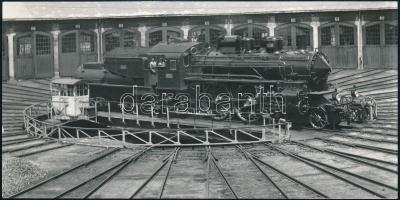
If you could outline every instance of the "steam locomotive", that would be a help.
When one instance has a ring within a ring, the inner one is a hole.
[[[208,114],[216,120],[223,120],[234,113],[240,119],[246,122],[253,122],[265,118],[284,118],[295,123],[308,123],[315,128],[323,128],[329,125],[338,125],[343,118],[343,110],[337,103],[335,89],[330,87],[327,80],[331,70],[327,57],[321,52],[303,50],[291,51],[282,50],[282,37],[267,37],[262,39],[261,44],[255,45],[254,39],[237,36],[226,36],[218,39],[217,46],[212,48],[206,43],[176,40],[158,44],[151,48],[118,48],[105,55],[104,64],[90,63],[81,65],[77,70],[74,77],[90,81],[90,95],[108,100],[120,100],[124,93],[132,93],[132,86],[135,85],[136,95],[140,97],[149,93],[161,98],[152,99],[154,106],[158,103],[177,106],[177,111],[182,106],[183,98],[188,104],[189,112],[197,114]],[[161,112],[157,106],[156,112]]]

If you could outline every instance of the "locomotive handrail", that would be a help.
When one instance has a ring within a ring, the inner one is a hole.
[[[250,78],[263,79],[263,77],[255,75],[247,75],[231,74],[217,74],[195,73],[187,73],[187,75],[192,76],[199,76],[203,77],[207,76],[212,77],[239,77]]]

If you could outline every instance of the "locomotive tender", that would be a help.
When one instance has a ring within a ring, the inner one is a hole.
[[[330,124],[335,125],[340,123],[342,109],[335,104],[336,100],[335,90],[329,88],[327,81],[331,69],[328,61],[324,53],[304,50],[292,51],[282,51],[282,37],[269,37],[262,40],[261,45],[255,46],[253,38],[242,38],[238,36],[226,36],[220,38],[215,48],[210,48],[207,43],[180,41],[171,41],[167,43],[160,43],[151,48],[117,48],[105,56],[104,65],[90,66],[90,64],[84,64],[78,68],[75,77],[91,81],[91,97],[101,97],[108,100],[119,100],[124,93],[132,93],[132,86],[136,84],[137,96],[151,93],[159,97],[166,93],[169,98],[160,98],[151,102],[156,104],[161,101],[169,105],[176,105],[182,103],[181,94],[186,94],[191,97],[188,101],[192,113],[206,112],[216,120],[222,120],[234,113],[243,121],[252,122],[262,118],[284,118],[295,123],[308,123],[315,128],[323,128]],[[109,84],[126,85],[119,88],[113,87],[107,88]],[[86,73],[91,71],[103,72],[101,73]],[[205,109],[211,107],[215,109]]]

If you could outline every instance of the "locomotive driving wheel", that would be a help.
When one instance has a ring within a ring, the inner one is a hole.
[[[239,103],[239,107],[236,109],[236,113],[239,119],[240,119],[245,122],[249,122],[249,123],[257,121],[260,117],[255,110],[255,108],[258,106],[255,106],[255,98],[251,97],[248,97],[246,100]]]
[[[226,85],[221,85],[223,84],[219,85],[213,85],[212,87],[214,91],[214,97],[215,111],[213,108],[213,114],[212,119],[218,121],[220,121],[224,120],[230,116],[230,106],[222,104],[221,106],[217,106],[219,102],[224,101],[222,100],[227,100],[229,101],[232,97],[232,91],[229,90]],[[228,96],[228,100],[227,98]]]
[[[321,129],[327,126],[328,124],[328,116],[326,110],[322,107],[316,107],[318,108],[313,108],[309,110],[309,122],[312,127],[316,129]]]
[[[221,105],[220,107],[216,108],[213,114],[215,114],[211,117],[215,120],[220,121],[225,119],[229,117],[230,113],[230,107],[225,105]],[[215,102],[217,103],[222,99],[224,98],[219,95],[215,98]]]
[[[237,117],[244,122],[249,123],[255,122],[256,121],[260,119],[260,115],[258,114],[257,113],[256,108],[258,108],[258,106],[256,106],[256,100],[255,95],[251,96],[245,96],[245,98],[241,99],[239,99],[238,106],[235,110],[236,112]],[[248,86],[244,86],[240,87],[239,91],[242,91],[243,94],[250,93],[250,95],[252,91],[256,92],[254,86],[252,86],[246,85]]]

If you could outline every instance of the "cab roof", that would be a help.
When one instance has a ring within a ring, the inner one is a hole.
[[[116,58],[124,58],[139,57],[145,55],[149,50],[149,48],[147,47],[136,47],[132,48],[128,47],[118,47],[105,54],[105,57]]]
[[[86,82],[86,81],[82,79],[68,78],[59,78],[51,80],[51,83],[59,84],[68,85],[76,85],[78,83],[82,82]]]
[[[165,43],[161,42],[159,43],[150,49],[149,53],[183,53],[188,50],[192,47],[198,44],[201,44],[198,42],[177,42]]]

